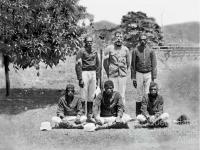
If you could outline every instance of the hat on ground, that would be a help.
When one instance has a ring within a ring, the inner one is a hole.
[[[50,122],[42,122],[40,128],[41,131],[47,131],[52,129],[51,126]]]
[[[184,114],[183,114],[179,116],[175,122],[176,123],[180,125],[183,124],[190,124],[190,120],[189,120],[188,116],[187,116]]]
[[[84,131],[91,132],[95,131],[96,127],[94,123],[86,123],[88,124],[84,125]]]

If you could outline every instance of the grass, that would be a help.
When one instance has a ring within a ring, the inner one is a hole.
[[[82,130],[67,130],[61,129],[45,132],[39,131],[40,123],[44,121],[50,121],[51,117],[55,115],[57,100],[68,82],[76,84],[77,93],[78,95],[78,88],[74,68],[74,58],[68,58],[66,63],[62,63],[57,67],[52,69],[47,69],[42,65],[38,79],[37,80],[36,74],[37,72],[32,68],[25,70],[21,70],[17,73],[11,69],[11,82],[12,88],[11,95],[8,99],[4,95],[4,79],[1,69],[0,80],[0,85],[2,89],[0,89],[0,149],[5,150],[52,150],[57,149],[61,150],[68,149],[68,150],[75,149],[94,149],[99,150],[103,149],[118,150],[125,149],[123,150],[142,149],[146,150],[150,149],[161,150],[175,149],[192,150],[199,149],[199,66],[197,61],[185,61],[169,60],[164,64],[160,62],[158,64],[158,77],[157,81],[160,86],[160,93],[164,96],[165,102],[165,111],[170,114],[170,124],[169,128],[161,129],[135,129],[133,122],[129,124],[130,129],[117,129],[102,130],[94,132],[85,132]],[[136,92],[132,85],[129,74],[127,82],[126,99],[126,112],[135,118],[135,101],[134,99]],[[172,120],[176,119],[182,113],[187,114],[191,120],[191,125],[185,125],[181,126],[173,124]]]

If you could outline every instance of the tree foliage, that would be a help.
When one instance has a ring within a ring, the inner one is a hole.
[[[43,61],[46,65],[51,67],[58,64],[60,60],[64,61],[66,59],[66,55],[69,55],[82,45],[82,41],[80,39],[81,35],[86,31],[84,29],[76,24],[87,16],[86,8],[78,4],[78,0],[0,0],[0,38],[1,44],[5,46],[3,53],[10,56],[11,60],[16,68],[25,68],[30,67]]]
[[[126,15],[122,16],[121,25],[120,25],[123,30],[125,34],[125,40],[128,47],[135,47],[138,43],[140,33],[141,34],[145,34],[147,37],[148,41],[150,45],[160,45],[162,42],[163,37],[162,34],[161,28],[156,22],[154,18],[150,17],[148,17],[145,13],[141,12],[136,12],[130,11],[132,12],[128,12]]]

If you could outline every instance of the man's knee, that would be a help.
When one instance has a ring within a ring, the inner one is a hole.
[[[54,123],[58,123],[62,122],[61,118],[56,116],[52,117],[52,122]]]
[[[86,122],[87,118],[86,116],[81,116],[80,120],[82,124],[83,123]]]
[[[129,122],[132,118],[129,116],[131,115],[129,115],[125,113],[124,112],[122,119],[123,122],[125,123]]]
[[[160,118],[163,120],[167,120],[169,118],[169,114],[168,113],[165,113],[161,114]]]
[[[141,114],[137,116],[136,119],[140,122],[145,122],[146,120],[145,116]]]

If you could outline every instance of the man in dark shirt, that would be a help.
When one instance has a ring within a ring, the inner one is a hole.
[[[74,128],[83,127],[81,124],[84,123],[86,121],[86,117],[84,116],[83,115],[83,111],[82,106],[81,99],[75,96],[74,95],[74,85],[70,84],[68,84],[66,88],[65,95],[60,98],[58,104],[57,112],[57,116],[52,118],[52,122],[54,123],[56,127],[65,128]],[[79,126],[76,124],[80,124]]]
[[[88,119],[91,120],[92,113],[92,109],[93,101],[95,95],[96,87],[100,74],[100,63],[99,58],[97,52],[93,47],[93,41],[92,37],[88,37],[90,36],[86,37],[84,41],[85,43],[85,47],[79,51],[76,57],[76,63],[75,70],[76,68],[77,79],[79,80],[80,92],[84,108],[85,114],[86,114]]]
[[[97,96],[94,101],[93,112],[94,118],[96,122],[98,125],[102,125],[106,124],[108,128],[108,126],[112,126],[114,124],[112,123],[124,124],[122,125],[126,124],[127,126],[127,122],[131,120],[131,117],[127,114],[124,113],[124,105],[122,99],[122,97],[119,92],[115,91],[113,91],[114,87],[113,81],[109,80],[104,83],[104,91]]]
[[[166,126],[167,122],[165,121],[169,118],[169,114],[168,113],[164,113],[163,110],[164,101],[162,96],[158,94],[158,87],[157,83],[151,81],[149,89],[149,93],[144,96],[143,97],[141,105],[141,114],[137,116],[137,120],[141,123],[148,123],[153,126],[158,127]]]
[[[133,86],[137,89],[136,108],[136,116],[140,114],[141,114],[140,110],[142,98],[144,95],[148,93],[149,89],[150,82],[155,80],[156,79],[157,73],[157,64],[155,52],[147,45],[147,39],[146,35],[142,34],[140,37],[140,41],[138,46],[134,49],[132,53],[131,70],[131,78],[133,81]]]

